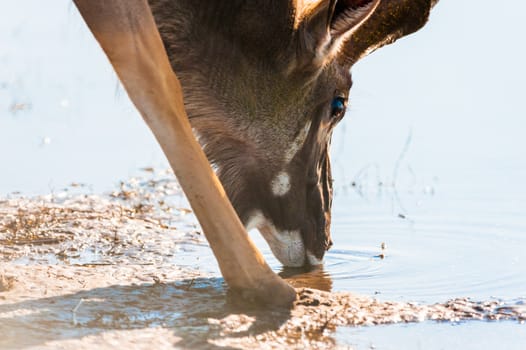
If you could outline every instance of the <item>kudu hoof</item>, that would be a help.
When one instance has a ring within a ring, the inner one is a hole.
[[[252,288],[239,288],[231,287],[228,292],[227,297],[228,302],[238,306],[274,308],[292,308],[297,297],[296,290],[282,279],[273,278],[272,280],[261,281],[258,287]]]

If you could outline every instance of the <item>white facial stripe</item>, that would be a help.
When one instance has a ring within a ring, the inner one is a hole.
[[[311,126],[311,122],[309,120],[303,128],[299,133],[292,143],[290,147],[285,153],[285,162],[288,163],[293,159],[296,154],[302,147],[309,132]]]
[[[263,226],[266,222],[266,220],[262,213],[259,211],[255,211],[250,217],[247,222],[246,226],[246,230],[249,231],[256,228],[258,229]]]
[[[274,178],[271,183],[271,188],[273,195],[278,196],[282,196],[286,195],[289,191],[291,187],[290,180],[290,176],[285,172],[279,172]]]

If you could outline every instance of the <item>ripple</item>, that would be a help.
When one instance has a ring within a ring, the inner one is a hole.
[[[342,248],[327,252],[325,270],[333,279],[333,289],[363,293],[389,299],[417,300],[424,302],[430,302],[458,297],[489,298],[493,297],[512,299],[526,295],[526,221],[514,212],[486,213],[471,214],[464,216],[446,211],[435,215],[413,215],[410,220],[401,220],[393,216],[362,212],[357,216],[348,217],[340,215],[335,221],[333,235],[336,246]],[[387,249],[380,249],[384,243]]]

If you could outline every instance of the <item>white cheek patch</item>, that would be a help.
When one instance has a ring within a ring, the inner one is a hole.
[[[285,172],[279,172],[274,178],[271,182],[271,189],[274,196],[282,196],[286,195],[289,191],[291,187],[289,174]]]
[[[290,147],[285,153],[285,158],[284,158],[286,163],[290,163],[290,162],[302,147],[309,132],[310,131],[311,123],[309,120],[304,127],[300,131],[292,143]]]

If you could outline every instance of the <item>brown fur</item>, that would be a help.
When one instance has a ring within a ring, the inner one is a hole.
[[[331,115],[331,102],[337,97],[347,98],[351,83],[349,70],[352,63],[369,50],[406,34],[425,22],[432,0],[383,0],[372,15],[370,25],[367,19],[377,6],[377,1],[324,1],[312,2],[272,0],[148,0],[171,63],[182,84],[186,109],[193,128],[210,162],[216,167],[218,175],[237,213],[245,224],[257,209],[281,231],[300,230],[306,249],[320,259],[332,243],[330,237],[330,214],[332,198],[332,181],[330,169],[329,147],[332,130],[339,120]],[[291,189],[285,196],[273,196],[269,185],[279,171],[286,171],[291,176]],[[290,148],[300,131],[309,121],[312,126],[301,148],[290,162],[285,161],[284,152]],[[367,5],[371,6],[346,26],[344,15],[357,11]],[[358,42],[368,42],[367,47],[357,46],[358,51],[351,46]],[[331,31],[336,19],[340,20],[337,30]],[[419,11],[415,13],[406,12],[414,5]],[[362,25],[369,30],[365,33],[358,28]],[[375,38],[373,43],[365,39],[370,36]],[[377,31],[387,26],[388,31]],[[360,35],[352,35],[356,29]]]
[[[429,8],[420,6],[424,0],[334,0],[313,2],[306,0],[150,0],[74,0],[78,9],[113,66],[128,94],[155,136],[168,159],[199,221],[215,255],[224,278],[230,287],[274,305],[291,305],[296,296],[294,289],[273,273],[246,233],[239,218],[247,225],[250,216],[257,212],[253,220],[270,243],[274,253],[287,264],[296,265],[309,261],[317,263],[331,243],[329,234],[332,191],[329,151],[332,129],[342,116],[351,82],[349,68],[356,58],[413,30],[425,22]],[[226,191],[212,171],[209,161],[213,163]],[[412,2],[417,13],[397,10],[411,8]],[[199,146],[192,132],[192,126],[203,148]],[[430,7],[437,1],[428,0]]]

